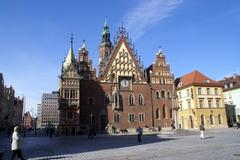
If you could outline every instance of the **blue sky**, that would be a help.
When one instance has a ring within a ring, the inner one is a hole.
[[[74,33],[74,47],[76,57],[77,55],[77,50],[85,39],[95,68],[98,64],[98,47],[100,42],[102,29],[106,15],[110,28],[112,40],[119,25],[123,23],[128,30],[143,61],[145,67],[149,66],[155,59],[155,54],[159,46],[161,45],[171,67],[171,71],[178,77],[195,70],[199,70],[208,76],[216,80],[220,80],[225,76],[229,76],[234,73],[240,73],[240,67],[239,63],[240,55],[240,0],[200,0],[196,1],[188,0],[126,0],[120,1],[106,0],[96,1],[90,0],[86,1],[74,0],[43,0],[39,1],[25,0],[1,0],[0,5],[0,72],[4,73],[5,84],[8,86],[12,85],[16,91],[17,96],[26,96],[26,111],[32,108],[36,112],[37,103],[41,102],[41,93],[50,92],[58,89],[58,75],[60,74],[61,64],[68,51],[70,44],[70,34]]]

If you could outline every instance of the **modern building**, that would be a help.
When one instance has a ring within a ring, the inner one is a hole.
[[[223,102],[223,88],[222,84],[218,83],[215,81],[204,75],[198,71],[194,71],[179,78],[175,82],[176,84],[176,89],[178,108],[178,120],[179,128],[189,129],[192,128],[199,128],[199,125],[204,124],[206,128],[210,128],[227,127],[227,121],[224,103]]]
[[[37,104],[37,128],[41,128],[42,112],[42,105],[41,104]]]
[[[78,51],[78,58],[76,59],[74,54],[72,41],[67,57],[64,61],[61,69],[59,95],[60,119],[60,130],[62,134],[73,135],[86,132],[88,129],[92,128],[98,131],[105,131],[106,127],[114,128],[118,131],[126,129],[133,132],[139,126],[145,129],[153,129],[161,127],[163,128],[170,127],[174,120],[172,109],[172,96],[174,92],[174,76],[170,72],[170,66],[166,62],[165,55],[161,49],[156,53],[156,59],[154,63],[147,68],[144,67],[140,57],[135,49],[135,45],[131,41],[125,27],[120,27],[115,36],[114,42],[111,43],[109,27],[105,20],[99,48],[99,57],[98,76],[96,76],[96,69],[92,69],[92,60],[89,59],[89,51],[84,40],[82,47]]]
[[[229,126],[231,126],[234,124],[232,123],[240,122],[240,75],[235,74],[232,76],[227,78],[226,76],[223,80],[219,81],[224,85],[223,94],[224,92],[224,103],[226,107],[228,122]]]
[[[3,75],[4,74],[0,73],[0,130],[11,128],[16,125],[21,125],[22,122],[23,106],[24,99],[19,97],[15,97],[15,92],[12,86],[8,87],[5,86],[4,81]]]
[[[38,114],[40,121],[41,119],[41,128],[52,127],[53,127],[57,128],[59,124],[59,110],[58,96],[58,92],[54,92],[50,93],[44,93],[42,97],[42,102],[39,106],[38,104],[39,110]]]

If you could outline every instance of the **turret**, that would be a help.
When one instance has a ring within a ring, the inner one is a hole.
[[[111,48],[112,44],[111,43],[110,36],[109,27],[107,23],[107,22],[106,18],[105,21],[103,29],[101,43],[99,49],[100,54],[99,57],[100,61],[99,59],[100,64],[101,62],[105,63],[103,62],[107,61],[108,57],[111,53]]]
[[[64,62],[63,65],[63,70],[66,70],[70,64],[74,63],[75,65],[76,63],[76,61],[73,50],[73,33],[71,36],[71,44],[67,57]]]

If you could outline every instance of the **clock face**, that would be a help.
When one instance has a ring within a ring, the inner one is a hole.
[[[129,85],[129,81],[125,79],[121,81],[121,86],[124,87],[128,87]]]

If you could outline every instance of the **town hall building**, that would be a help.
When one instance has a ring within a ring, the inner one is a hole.
[[[78,51],[78,58],[76,58],[73,49],[73,43],[71,38],[71,45],[67,56],[64,60],[61,71],[60,79],[59,92],[60,128],[60,133],[66,135],[72,135],[86,133],[91,127],[96,131],[104,131],[108,127],[114,128],[117,131],[123,130],[134,131],[139,126],[145,129],[152,129],[170,127],[174,122],[173,100],[174,92],[174,76],[170,71],[170,66],[166,62],[165,55],[160,48],[156,55],[156,59],[153,64],[146,68],[143,67],[140,57],[137,53],[134,45],[128,35],[125,28],[121,26],[116,33],[114,43],[111,42],[109,27],[105,20],[99,48],[99,57],[98,76],[95,68],[92,68],[92,60],[89,59],[89,50],[84,41],[82,46]]]

